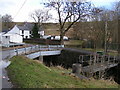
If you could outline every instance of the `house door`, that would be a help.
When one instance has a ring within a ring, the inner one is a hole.
[[[29,36],[26,36],[26,40],[28,37]]]

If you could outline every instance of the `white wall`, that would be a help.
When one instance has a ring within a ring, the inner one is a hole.
[[[38,31],[39,34],[43,36],[45,35],[44,31]]]
[[[10,38],[10,36],[2,36],[2,44],[9,44]]]
[[[2,43],[2,35],[5,33],[1,32],[0,32],[0,43]]]
[[[26,38],[27,35],[27,38],[30,38],[30,34],[31,35],[29,30],[23,30],[24,31],[23,34],[22,34],[22,30],[21,29],[20,31],[20,35],[25,35],[24,36],[23,38]]]
[[[16,24],[10,31],[5,34],[2,34],[0,36],[2,35],[2,37],[0,37],[0,39],[1,43],[5,44],[9,44],[9,42],[22,43],[23,42],[23,38],[20,34],[22,33],[17,26]],[[26,32],[25,33],[26,35]],[[29,36],[28,35],[28,37],[29,37]]]
[[[21,35],[14,34],[10,36],[10,42],[21,43],[23,42],[23,39]]]
[[[22,35],[22,30],[20,30],[20,35]]]
[[[26,30],[24,30],[24,37],[25,39],[27,35],[27,38],[30,38],[30,31]]]

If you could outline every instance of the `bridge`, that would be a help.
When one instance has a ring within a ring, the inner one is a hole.
[[[79,73],[87,77],[93,77],[96,73],[100,74],[98,75],[99,77],[97,78],[102,78],[104,76],[105,70],[113,67],[117,66],[119,62],[119,60],[117,56],[103,55],[96,54],[92,55],[81,55],[79,56],[79,60],[77,64],[77,67],[76,64],[73,64],[73,70],[75,66],[77,69],[77,72],[74,73]]]
[[[80,64],[79,70],[81,74],[82,73],[85,76],[89,77],[93,75],[97,72],[102,72],[106,70],[107,69],[117,66],[119,62],[118,63],[119,59],[115,56],[105,55],[92,54],[94,53],[90,54],[92,53],[86,53],[86,54],[85,56],[85,52],[83,52],[84,54],[83,56],[81,52],[81,55],[79,55],[79,59],[77,63]],[[13,51],[11,51],[12,55],[12,56],[19,55],[24,55],[29,58],[32,59],[38,58],[39,56],[39,60],[43,61],[43,56],[58,55],[60,55],[62,50],[64,47],[64,45],[33,45],[28,47],[16,49]]]
[[[14,52],[15,52],[14,55],[25,55],[27,57],[31,59],[36,59],[34,58],[40,57],[43,61],[43,56],[57,55],[61,54],[61,51],[64,47],[64,45],[34,45],[32,46],[23,48],[15,49]]]

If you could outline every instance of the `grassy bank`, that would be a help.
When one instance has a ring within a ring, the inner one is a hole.
[[[78,40],[71,40],[67,41],[64,41],[64,44],[67,46],[81,46],[83,42],[84,41]]]
[[[70,72],[62,68],[54,67],[47,67],[39,62],[40,61],[32,60],[31,60],[25,57],[21,56],[16,56],[12,58],[11,59],[11,63],[9,67],[7,68],[10,79],[14,85],[15,87],[24,88],[116,88],[119,86],[115,83],[110,81],[98,80],[90,79],[92,80],[80,80],[79,78],[71,76],[72,75],[66,74],[64,73],[68,72]]]

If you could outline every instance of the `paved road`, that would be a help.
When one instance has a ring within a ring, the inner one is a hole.
[[[7,61],[12,57],[16,55],[16,54],[15,50],[8,50],[4,51],[0,51],[0,54],[2,54],[2,60],[0,60],[0,67],[2,70],[2,88],[12,88],[12,86],[13,86],[11,82],[9,82],[9,80],[6,69],[5,69],[10,63],[10,61]],[[19,50],[23,51],[25,49],[23,48],[19,49]]]
[[[2,70],[2,88],[12,88],[12,85],[10,81],[9,83],[9,77],[8,79],[7,71],[4,69],[11,63],[7,60],[12,56],[9,55],[13,54],[10,52],[14,50],[10,50],[6,51],[0,51],[0,54],[2,54],[2,60],[0,60],[0,64],[1,62],[0,67]]]

